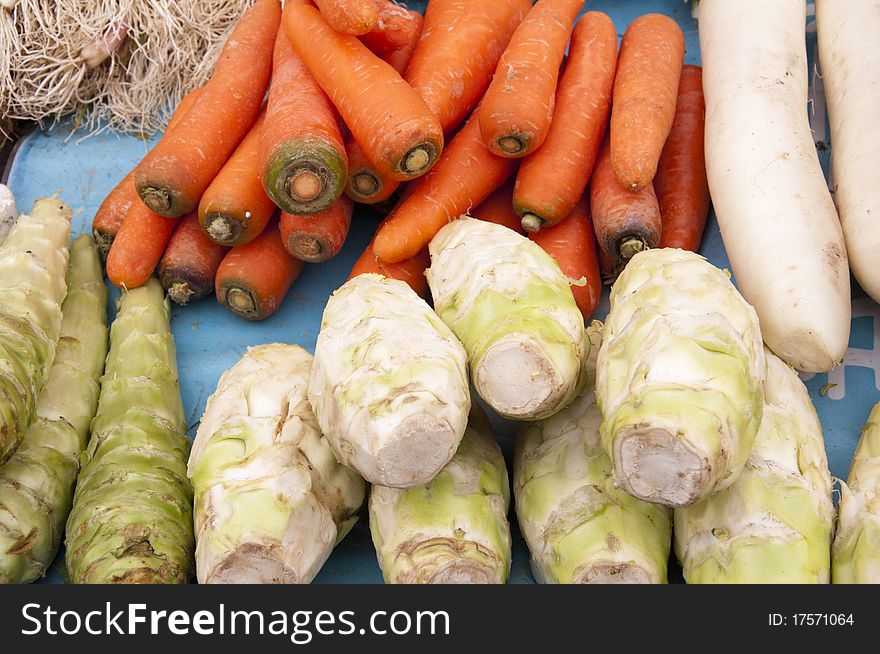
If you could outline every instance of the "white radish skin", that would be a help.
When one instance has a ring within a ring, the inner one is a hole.
[[[849,270],[841,226],[821,169],[808,123],[805,30],[806,11],[805,0],[702,0],[699,24],[706,103],[706,160],[711,196],[739,290],[757,310],[765,342],[776,354],[799,371],[826,372],[842,360],[848,343],[851,316]]]
[[[877,263],[877,256],[880,251],[880,186],[874,181],[880,166],[880,131],[876,122],[880,114],[880,0],[815,0],[819,43],[819,53],[831,129],[833,177],[838,210],[845,237],[850,265],[856,278],[867,293],[876,300],[880,300],[880,267]]]

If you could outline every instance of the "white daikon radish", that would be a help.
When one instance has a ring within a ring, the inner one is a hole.
[[[835,197],[845,237],[850,266],[861,286],[876,300],[880,300],[880,268],[877,257],[880,252],[880,186],[875,179],[880,166],[880,127],[877,122],[880,112],[880,2],[876,0],[816,0],[819,52],[831,131],[833,180],[836,193]]]
[[[807,109],[806,0],[701,0],[699,26],[706,104],[706,164],[712,199],[738,287],[757,312],[765,342],[779,356],[798,370],[814,372],[828,371],[842,359],[848,343],[851,311],[848,263],[841,226],[819,162],[809,126]]]

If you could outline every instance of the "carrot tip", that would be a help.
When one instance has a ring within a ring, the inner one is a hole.
[[[291,196],[297,200],[303,202],[307,202],[315,199],[324,191],[324,183],[320,176],[313,171],[308,169],[299,169],[293,173],[288,183],[288,189]]]
[[[619,250],[622,258],[626,260],[630,259],[643,250],[648,249],[645,243],[641,239],[635,238],[629,238],[621,243]]]
[[[222,214],[217,213],[208,215],[205,219],[204,229],[207,235],[215,242],[222,245],[230,245],[240,236],[242,229],[241,223]]]
[[[172,207],[172,200],[167,190],[150,187],[145,187],[140,195],[141,199],[148,208],[155,212],[163,215],[170,211]]]
[[[437,156],[436,149],[433,144],[425,142],[418,145],[409,150],[403,159],[401,166],[404,173],[413,175],[417,175],[426,170],[433,163]]]
[[[288,238],[288,251],[295,257],[303,261],[311,263],[319,263],[325,260],[326,249],[324,243],[313,234],[305,233],[292,233]]]
[[[194,294],[194,292],[188,283],[184,281],[171,283],[167,290],[169,298],[178,305],[186,306]]]
[[[367,198],[377,194],[381,189],[381,181],[373,174],[366,170],[356,172],[352,177],[351,182],[351,189],[353,193],[359,197]]]
[[[524,230],[529,233],[538,232],[545,222],[537,215],[530,213],[525,213],[521,219],[521,223]]]
[[[502,152],[512,155],[516,155],[522,152],[526,149],[526,143],[520,138],[516,136],[505,136],[497,139],[497,145]]]
[[[259,318],[259,308],[253,293],[247,290],[237,287],[229,287],[225,290],[224,297],[224,304],[233,312],[243,317],[250,319],[255,319]]]

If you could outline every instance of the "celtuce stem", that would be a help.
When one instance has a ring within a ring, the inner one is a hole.
[[[18,218],[17,210],[14,196],[11,190],[6,186],[0,183],[0,244],[2,244],[8,234],[11,230]]]
[[[107,350],[106,312],[107,292],[97,251],[91,236],[83,235],[73,241],[67,275],[68,292],[62,307],[63,316],[55,359],[47,383],[38,400],[35,420],[25,434],[21,445],[9,461],[0,468],[0,583],[26,583],[42,577],[56,555],[71,506],[80,457],[88,438],[90,422],[96,410],[99,391],[99,380]]]
[[[306,396],[313,358],[300,347],[274,344],[250,348],[243,358],[220,378],[216,391],[209,399],[190,455],[189,470],[195,493],[196,566],[199,583],[310,583],[334,548],[354,524],[365,494],[363,479],[337,462],[329,444],[320,432]]]

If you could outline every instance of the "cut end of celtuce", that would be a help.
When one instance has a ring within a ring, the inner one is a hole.
[[[503,457],[485,413],[476,404],[471,411],[470,422],[456,454],[436,477],[424,485],[403,490],[373,485],[370,497],[370,526],[379,564],[387,583],[414,584],[493,584],[505,582],[509,572],[511,557],[511,541],[507,516],[509,504],[509,482]]]
[[[71,210],[59,198],[47,198],[36,201],[30,215],[21,215],[0,247],[0,354],[0,463],[6,461],[15,451],[34,417],[35,405],[53,363],[61,322],[61,304],[66,294],[65,271],[68,263]]]
[[[36,417],[25,434],[21,444],[8,462],[0,467],[0,583],[26,583],[43,576],[57,553],[71,505],[80,456],[88,438],[89,426],[97,405],[100,377],[107,349],[106,313],[107,291],[97,250],[91,236],[82,235],[71,244],[67,280],[68,291],[62,307],[63,316],[57,350],[47,383],[37,401]]]
[[[880,403],[873,410],[863,430],[850,470],[847,484],[841,483],[841,493],[836,534],[832,550],[832,579],[834,583],[880,583]]]
[[[326,435],[341,462],[359,473],[371,483],[399,488],[423,485],[433,479],[455,454],[466,427],[470,401],[465,350],[445,324],[408,285],[373,273],[354,277],[334,293],[326,305],[317,344],[308,395],[322,432]]]
[[[759,315],[763,337],[770,349],[796,369],[808,372],[825,372],[841,362],[847,349],[851,323],[850,275],[843,231],[817,155],[808,115],[808,71],[805,38],[806,3],[802,0],[736,0],[701,0],[699,26],[706,108],[705,139],[706,167],[712,202],[739,290]],[[848,119],[860,142],[865,140],[864,121]],[[871,68],[858,47],[859,70]],[[832,134],[835,163],[839,159],[836,135]],[[864,174],[855,173],[861,191],[865,187]],[[851,4],[832,1],[848,14]]]
[[[83,457],[72,510],[66,526],[66,564],[70,583],[137,583],[152,584],[185,583],[191,578],[193,567],[192,490],[186,475],[186,458],[190,449],[179,390],[174,342],[170,329],[170,308],[158,279],[152,278],[144,285],[121,294],[110,334],[110,343],[97,411],[91,426],[91,439]]]
[[[694,253],[675,249],[652,249],[635,255],[612,288],[611,307],[598,360],[596,393],[604,419],[600,430],[606,452],[611,456],[617,481],[629,493],[643,500],[675,507],[688,506],[731,484],[743,469],[761,420],[766,362],[757,316],[725,274]]]
[[[196,568],[199,583],[310,583],[333,550],[353,524],[365,494],[364,482],[357,474],[338,464],[328,443],[319,430],[307,398],[307,389],[313,357],[297,346],[274,344],[250,348],[241,360],[223,374],[213,395],[209,398],[190,455],[188,471],[195,493]]]
[[[592,354],[586,366],[587,388],[574,402],[550,418],[525,426],[517,438],[514,462],[514,490],[519,523],[530,550],[534,576],[540,583],[666,583],[671,535],[671,513],[666,507],[638,500],[616,486],[610,460],[602,446],[599,430],[602,417],[597,405],[594,388],[596,355]],[[598,351],[601,339],[601,323],[594,323],[588,330],[594,352]]]
[[[499,414],[514,420],[533,420],[551,415],[570,402],[582,388],[581,364],[590,352],[583,321],[570,289],[570,283],[553,258],[531,240],[503,226],[464,216],[443,227],[430,243],[431,268],[426,271],[437,313],[461,341],[467,351],[473,383],[480,396]]]
[[[700,503],[675,511],[676,550],[687,583],[827,583],[830,578],[830,547],[834,516],[831,479],[825,451],[821,425],[808,393],[795,371],[768,350],[765,404],[761,426],[744,469],[734,483]]]

